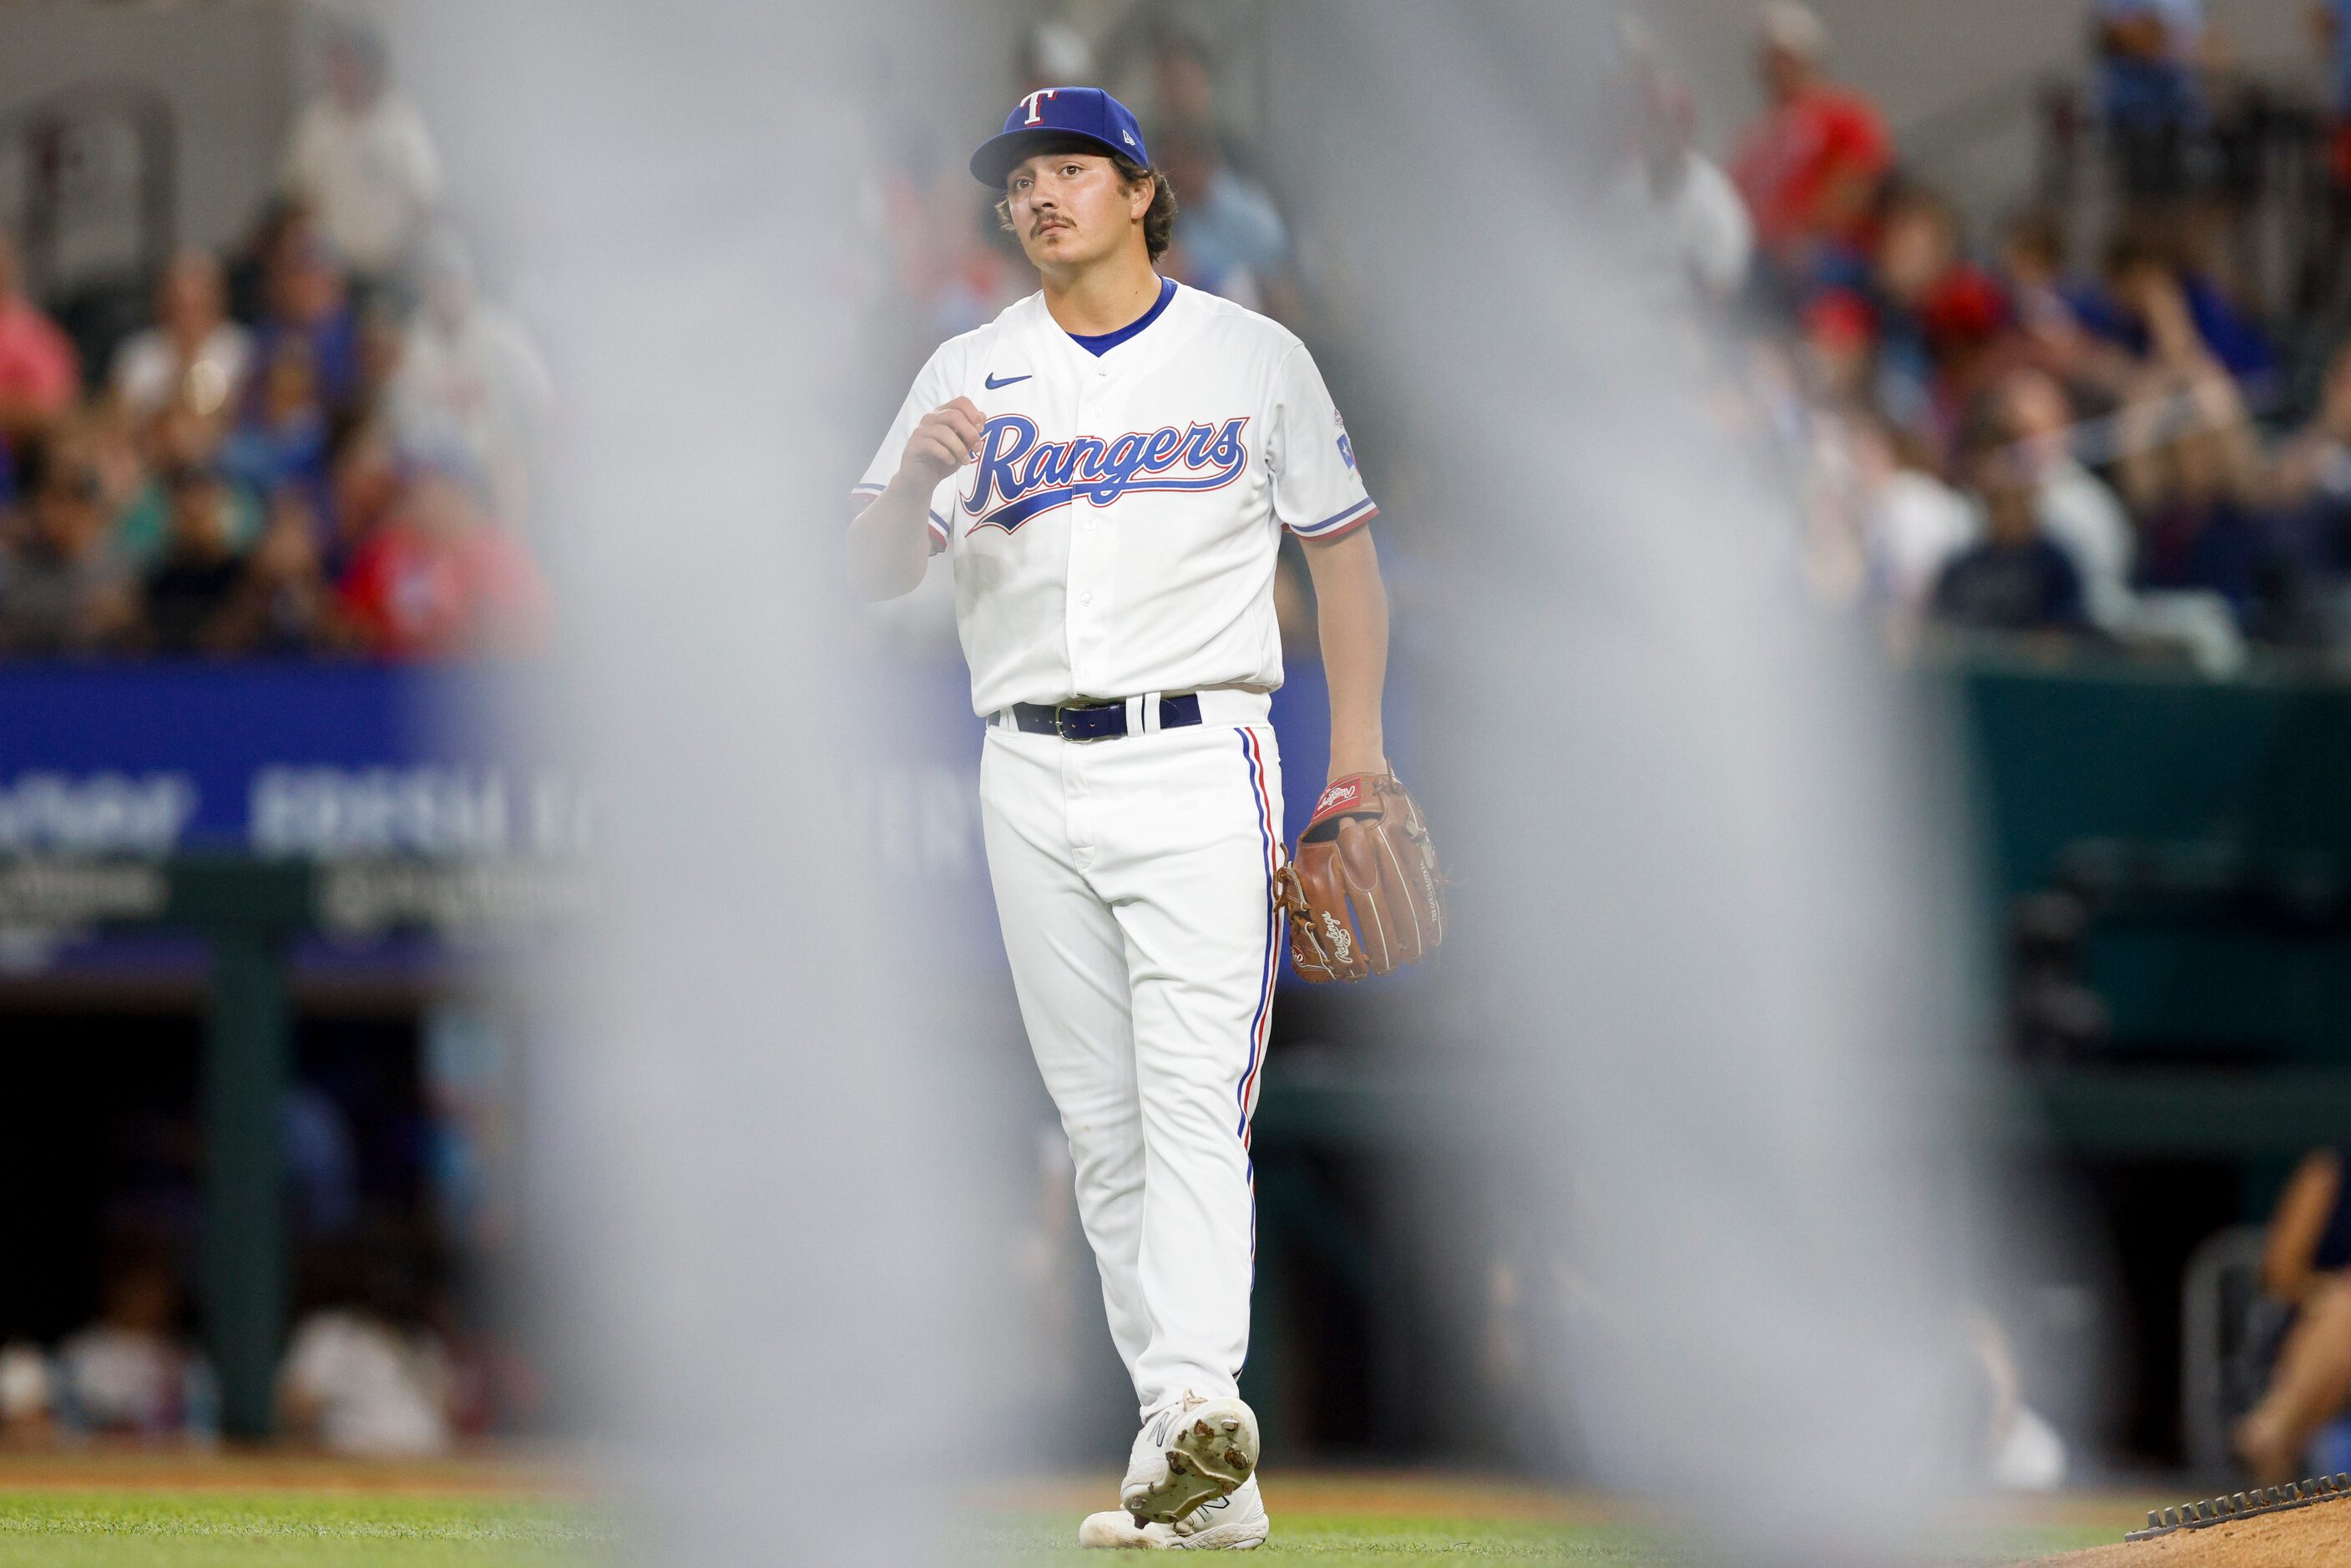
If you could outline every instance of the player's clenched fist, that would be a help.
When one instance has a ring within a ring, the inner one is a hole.
[[[925,415],[909,436],[897,476],[925,495],[964,465],[977,458],[984,420],[979,409],[967,397],[958,397]]]

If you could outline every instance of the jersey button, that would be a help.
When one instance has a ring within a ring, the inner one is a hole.
[[[1081,594],[1081,603],[1090,605],[1093,601],[1093,594],[1089,591]]]

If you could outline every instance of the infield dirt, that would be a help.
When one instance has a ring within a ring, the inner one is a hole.
[[[2329,1564],[2351,1564],[2351,1499],[2131,1542],[2121,1542],[2035,1561],[2031,1568],[2323,1568]]]

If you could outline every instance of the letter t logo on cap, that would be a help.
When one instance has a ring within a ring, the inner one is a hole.
[[[1027,110],[1025,123],[1031,126],[1041,122],[1041,100],[1056,96],[1059,89],[1047,89],[1035,91],[1028,95],[1021,100]]]

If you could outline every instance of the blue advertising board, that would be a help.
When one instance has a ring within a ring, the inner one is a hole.
[[[204,852],[331,860],[390,856],[448,859],[559,856],[582,848],[592,831],[592,794],[573,774],[485,737],[479,718],[517,701],[511,677],[490,668],[391,666],[360,663],[186,663],[0,664],[0,857],[61,854],[162,855]],[[982,730],[969,711],[967,678],[958,660],[886,664],[870,670],[861,711],[890,716],[870,729],[844,787],[846,828],[868,848],[884,886],[925,902],[959,967],[1001,965],[981,841],[977,776]],[[1305,821],[1322,782],[1328,710],[1319,666],[1301,659],[1273,706],[1284,750],[1284,810],[1290,834]]]
[[[0,853],[246,852],[266,854],[508,853],[551,846],[564,811],[576,831],[577,802],[557,779],[495,756],[442,718],[481,696],[481,674],[345,663],[161,664],[0,664]]]

